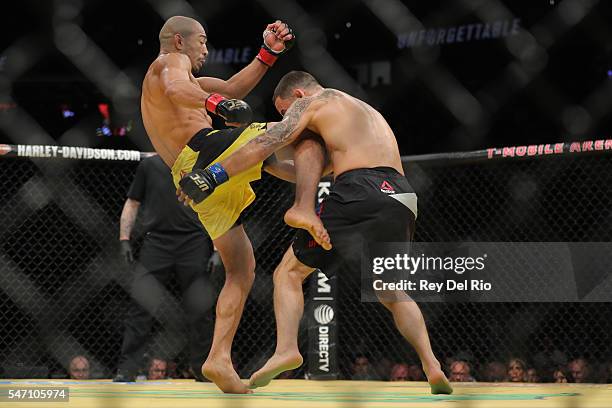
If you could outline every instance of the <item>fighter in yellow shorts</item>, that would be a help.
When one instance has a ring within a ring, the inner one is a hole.
[[[172,168],[173,180],[178,189],[180,179],[195,168],[204,168],[211,164],[222,160],[254,138],[264,133],[267,127],[267,123],[254,123],[246,127],[220,130],[202,129],[188,142],[177,158]],[[261,174],[263,162],[259,162],[254,166],[230,180],[212,194],[205,203],[194,204],[192,201],[191,206],[197,213],[200,220],[213,240],[221,236],[239,222],[241,212],[255,200],[255,194],[249,183],[261,178]],[[265,170],[280,178],[291,181],[293,172],[291,161],[276,161],[266,161]]]
[[[212,120],[207,112],[222,117],[227,124],[251,123],[252,112],[248,104],[237,98],[243,98],[252,90],[281,54],[289,48],[294,39],[292,31],[285,23],[278,21],[267,25],[263,33],[264,44],[252,62],[228,79],[194,76],[202,68],[208,54],[206,32],[200,23],[188,17],[174,16],[166,21],[159,33],[160,53],[149,67],[142,85],[141,109],[144,126],[153,146],[163,160],[172,170],[175,183],[179,181],[182,172],[187,173],[201,165],[205,166],[223,158],[238,147],[256,136],[265,128],[265,123],[232,130],[212,131]],[[250,392],[234,370],[231,359],[231,347],[248,294],[254,281],[255,260],[251,243],[242,225],[237,225],[240,213],[255,198],[249,182],[259,178],[262,164],[258,163],[240,177],[235,178],[203,205],[195,207],[203,224],[209,232],[224,264],[225,282],[217,300],[215,327],[211,349],[202,367],[203,374],[225,392],[244,393]]]

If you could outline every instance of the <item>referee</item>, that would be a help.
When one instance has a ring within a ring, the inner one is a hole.
[[[209,352],[213,331],[212,308],[214,301],[208,278],[207,267],[212,251],[212,243],[193,211],[178,202],[170,171],[160,157],[156,155],[141,161],[129,190],[120,219],[120,238],[121,254],[127,263],[134,266],[130,292],[132,302],[125,319],[125,330],[118,370],[113,382],[133,382],[142,364],[149,343],[154,316],[158,314],[171,277],[175,275],[181,290],[188,335],[176,334],[178,341],[187,337],[189,345],[189,364],[196,380],[202,380],[201,367]],[[139,213],[145,235],[139,258],[135,263],[131,239],[132,230]]]

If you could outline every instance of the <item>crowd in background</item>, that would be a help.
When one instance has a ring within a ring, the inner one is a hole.
[[[444,368],[448,377],[451,382],[514,382],[537,383],[612,383],[612,361],[607,363],[591,362],[583,357],[568,359],[561,353],[556,353],[552,356],[537,355],[530,361],[515,356],[504,362],[499,360],[491,361],[481,364],[474,362],[469,353],[462,352],[451,358],[447,358],[444,362]],[[414,381],[425,381],[425,376],[419,364],[402,362],[394,363],[384,358],[372,363],[366,355],[360,355],[354,358],[351,370],[351,380]]]
[[[445,370],[450,382],[487,382],[562,383],[612,383],[612,361],[607,363],[591,362],[583,357],[568,359],[559,351],[550,356],[537,355],[530,361],[517,357],[512,357],[506,362],[497,360],[479,364],[473,361],[469,353],[461,352],[454,357],[444,360]],[[424,373],[418,362],[394,362],[384,357],[372,362],[368,356],[362,354],[355,357],[347,374],[351,380],[374,381],[426,381]],[[194,375],[188,366],[159,356],[151,356],[146,359],[146,364],[141,369],[136,381],[174,379],[193,379]],[[69,363],[67,377],[76,380],[103,378],[105,374],[92,369],[89,361],[85,356],[79,355],[72,358]],[[282,373],[279,379],[305,378],[302,369]],[[240,372],[240,367],[234,367]],[[248,376],[247,372],[242,376]]]

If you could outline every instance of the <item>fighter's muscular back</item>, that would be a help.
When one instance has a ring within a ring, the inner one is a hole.
[[[334,174],[338,175],[349,170],[358,168],[391,167],[403,174],[400,156],[396,139],[393,132],[386,121],[380,113],[366,103],[343,92],[334,89],[326,88],[311,96],[298,101],[292,106],[297,112],[288,111],[286,115],[298,115],[301,105],[307,105],[303,114],[307,120],[305,127],[319,134],[325,142],[327,150],[330,156]]]
[[[159,55],[155,61],[150,65],[142,86],[141,108],[144,126],[155,149],[166,164],[171,167],[186,144],[195,133],[204,128],[211,127],[212,121],[205,108],[204,99],[189,106],[185,104],[176,104],[171,101],[172,81],[191,81],[194,93],[202,93],[201,87],[191,72],[191,65],[188,57],[178,53],[165,53]]]

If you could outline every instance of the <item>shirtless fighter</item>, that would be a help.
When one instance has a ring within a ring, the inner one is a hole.
[[[328,197],[321,203],[320,220],[308,205],[295,205],[285,216],[287,223],[311,230],[321,221],[330,236],[333,248],[328,251],[315,244],[306,231],[300,230],[274,273],[274,305],[277,324],[277,345],[275,353],[262,368],[250,378],[251,387],[265,386],[279,373],[300,366],[303,360],[297,345],[298,326],[303,312],[302,282],[314,269],[337,270],[339,264],[343,265],[343,271],[355,273],[361,270],[361,242],[407,242],[412,239],[417,211],[417,197],[404,175],[395,136],[382,115],[364,102],[337,90],[324,88],[309,73],[294,71],[284,76],[277,86],[273,98],[274,104],[283,117],[282,121],[269,126],[265,133],[255,138],[221,162],[187,175],[180,181],[181,191],[197,202],[205,199],[216,188],[222,188],[224,181],[237,177],[246,169],[267,157],[280,148],[294,142],[307,129],[321,135],[331,159],[335,181]],[[392,314],[397,328],[417,351],[433,393],[451,393],[452,389],[432,351],[425,323],[419,308],[403,291],[387,296],[379,296],[379,300]],[[302,188],[312,188],[317,185],[323,161],[322,153],[316,160],[310,148],[311,157],[306,165],[299,159],[299,146],[295,153],[296,178],[303,181]]]
[[[150,66],[144,80],[142,88],[141,108],[144,125],[155,149],[170,168],[176,185],[183,175],[222,159],[236,149],[264,132],[267,124],[253,124],[247,127],[221,130],[210,129],[212,121],[207,111],[219,115],[229,124],[250,123],[251,108],[242,100],[225,98],[242,98],[253,89],[279,55],[289,48],[294,39],[291,29],[281,21],[269,24],[264,32],[264,44],[256,58],[246,67],[226,81],[209,77],[195,78],[193,74],[201,69],[208,53],[206,45],[207,37],[202,25],[190,18],[175,15],[166,21],[159,34],[160,54]],[[215,244],[225,267],[226,280],[217,302],[214,335],[210,352],[202,368],[202,373],[225,392],[244,393],[250,391],[240,380],[232,365],[230,350],[248,293],[254,280],[255,261],[251,244],[239,220],[240,213],[256,198],[249,182],[260,178],[261,162],[248,167],[240,176],[235,177],[209,199],[205,206],[192,206]]]

